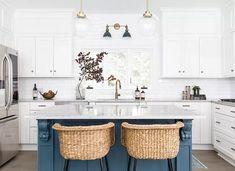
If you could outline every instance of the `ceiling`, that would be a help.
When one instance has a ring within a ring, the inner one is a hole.
[[[84,0],[84,8],[86,12],[99,13],[137,13],[142,12],[145,8],[145,0]],[[79,0],[4,0],[7,1],[14,9],[35,8],[61,8],[78,9],[79,7]],[[232,1],[230,0],[150,0],[151,8],[154,12],[155,11],[160,7],[197,7],[201,6],[206,7],[216,7],[220,6],[227,1]]]

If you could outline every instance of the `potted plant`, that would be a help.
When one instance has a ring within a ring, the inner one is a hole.
[[[193,89],[194,95],[194,96],[198,96],[200,93],[201,88],[198,86],[193,86],[192,91]]]
[[[84,80],[88,81],[89,80],[95,80],[97,83],[102,82],[104,81],[103,72],[103,68],[100,66],[103,61],[104,56],[108,54],[107,52],[102,52],[96,55],[96,57],[92,57],[90,56],[90,52],[86,53],[84,52],[80,52],[77,59],[75,59],[80,69],[79,75],[78,92],[78,99],[84,99],[84,98],[81,93],[81,85]]]

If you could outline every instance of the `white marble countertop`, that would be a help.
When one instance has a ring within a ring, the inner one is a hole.
[[[172,105],[148,105],[144,106],[138,105],[130,105],[126,106],[118,105],[106,105],[94,106],[88,105],[72,104],[63,105],[55,106],[49,108],[37,113],[37,119],[191,119],[202,118],[202,116],[191,111],[190,110],[182,109]]]
[[[45,100],[41,98],[37,100],[29,99],[31,98],[28,98],[24,99],[20,99],[19,102],[87,102],[104,103],[136,103],[153,102],[208,102],[217,101],[216,99],[200,100],[185,100],[174,98],[171,99],[171,98],[166,99],[162,98],[149,98],[145,100],[126,99],[117,99],[119,100],[111,99],[87,99],[83,100],[73,99],[61,99],[57,98],[50,100]]]

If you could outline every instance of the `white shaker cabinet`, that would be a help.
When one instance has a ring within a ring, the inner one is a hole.
[[[36,44],[35,43],[35,39],[32,37],[20,37],[16,39],[16,47],[19,51],[19,58],[18,63],[19,63],[18,67],[19,73],[19,77],[34,77],[35,75],[35,48]]]
[[[194,119],[192,122],[192,143],[195,144],[201,144],[201,120],[199,119]],[[198,114],[201,114],[200,108],[200,104],[196,103],[184,102],[177,102],[179,103],[175,103],[176,106],[184,109],[192,111]]]
[[[74,61],[72,55],[72,41],[71,37],[49,37],[18,36],[16,39],[16,48],[19,52],[19,77],[73,77],[73,65]]]
[[[53,76],[53,38],[36,38],[36,63],[36,75],[38,76],[45,77],[49,77]]]
[[[212,144],[211,133],[212,129],[211,124],[211,103],[209,102],[175,102],[174,105],[181,108],[192,111],[200,115],[201,115],[202,118],[196,119],[193,120],[192,131],[192,141],[193,145],[210,145]]]
[[[221,55],[222,57],[221,48],[221,40],[219,36],[166,36],[163,41],[163,77],[170,78],[175,78],[179,77],[188,78],[217,78],[221,77]]]
[[[220,37],[212,36],[202,36],[204,37],[200,37],[200,43],[199,41],[200,48],[199,46],[200,58],[200,77],[204,77],[209,78],[217,77],[221,76],[221,41]]]
[[[20,123],[20,143],[26,145],[37,144],[37,133],[38,135],[37,128],[37,123],[36,116],[38,113],[40,111],[47,108],[54,106],[56,104],[53,102],[21,102],[19,103]]]
[[[180,39],[176,37],[168,37],[164,39],[163,44],[163,76],[166,77],[170,76],[175,77],[180,77],[181,75],[181,60],[182,52],[181,43],[181,39]]]
[[[234,37],[235,39],[234,33],[230,32],[228,32],[224,34],[223,39],[223,57],[222,66],[223,76],[226,77],[233,77],[235,74],[235,64],[234,49],[235,51],[234,42]]]
[[[73,75],[73,63],[75,62],[72,57],[71,59],[72,53],[72,42],[71,38],[66,38],[60,37],[62,38],[55,38],[54,41],[54,70],[53,70],[55,78],[56,77],[69,77]]]
[[[199,39],[193,36],[183,36],[185,37],[179,36],[169,36],[171,37],[164,38],[163,53],[163,77],[194,77],[198,76],[199,70],[199,49],[198,45],[199,43]]]
[[[29,119],[30,107],[29,103],[19,103],[19,123],[20,143],[23,144],[28,144],[30,140],[30,136],[29,133],[30,135],[29,131],[30,133],[29,126]]]

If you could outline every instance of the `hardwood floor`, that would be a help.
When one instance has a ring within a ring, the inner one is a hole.
[[[235,171],[235,167],[226,162],[217,155],[216,152],[212,151],[194,151],[194,156],[195,156],[204,164],[209,168],[207,169],[195,169],[192,171]],[[36,152],[20,152],[18,156],[13,159],[9,162],[4,165],[4,166],[0,168],[0,171],[36,171]]]
[[[193,153],[195,157],[197,157],[201,162],[207,166],[208,170],[202,169],[195,169],[192,171],[235,171],[235,167],[234,167],[228,163],[218,156],[216,152],[214,151],[194,151]]]
[[[1,166],[0,171],[36,171],[37,156],[36,152],[20,152],[17,156],[7,163],[2,167]]]

